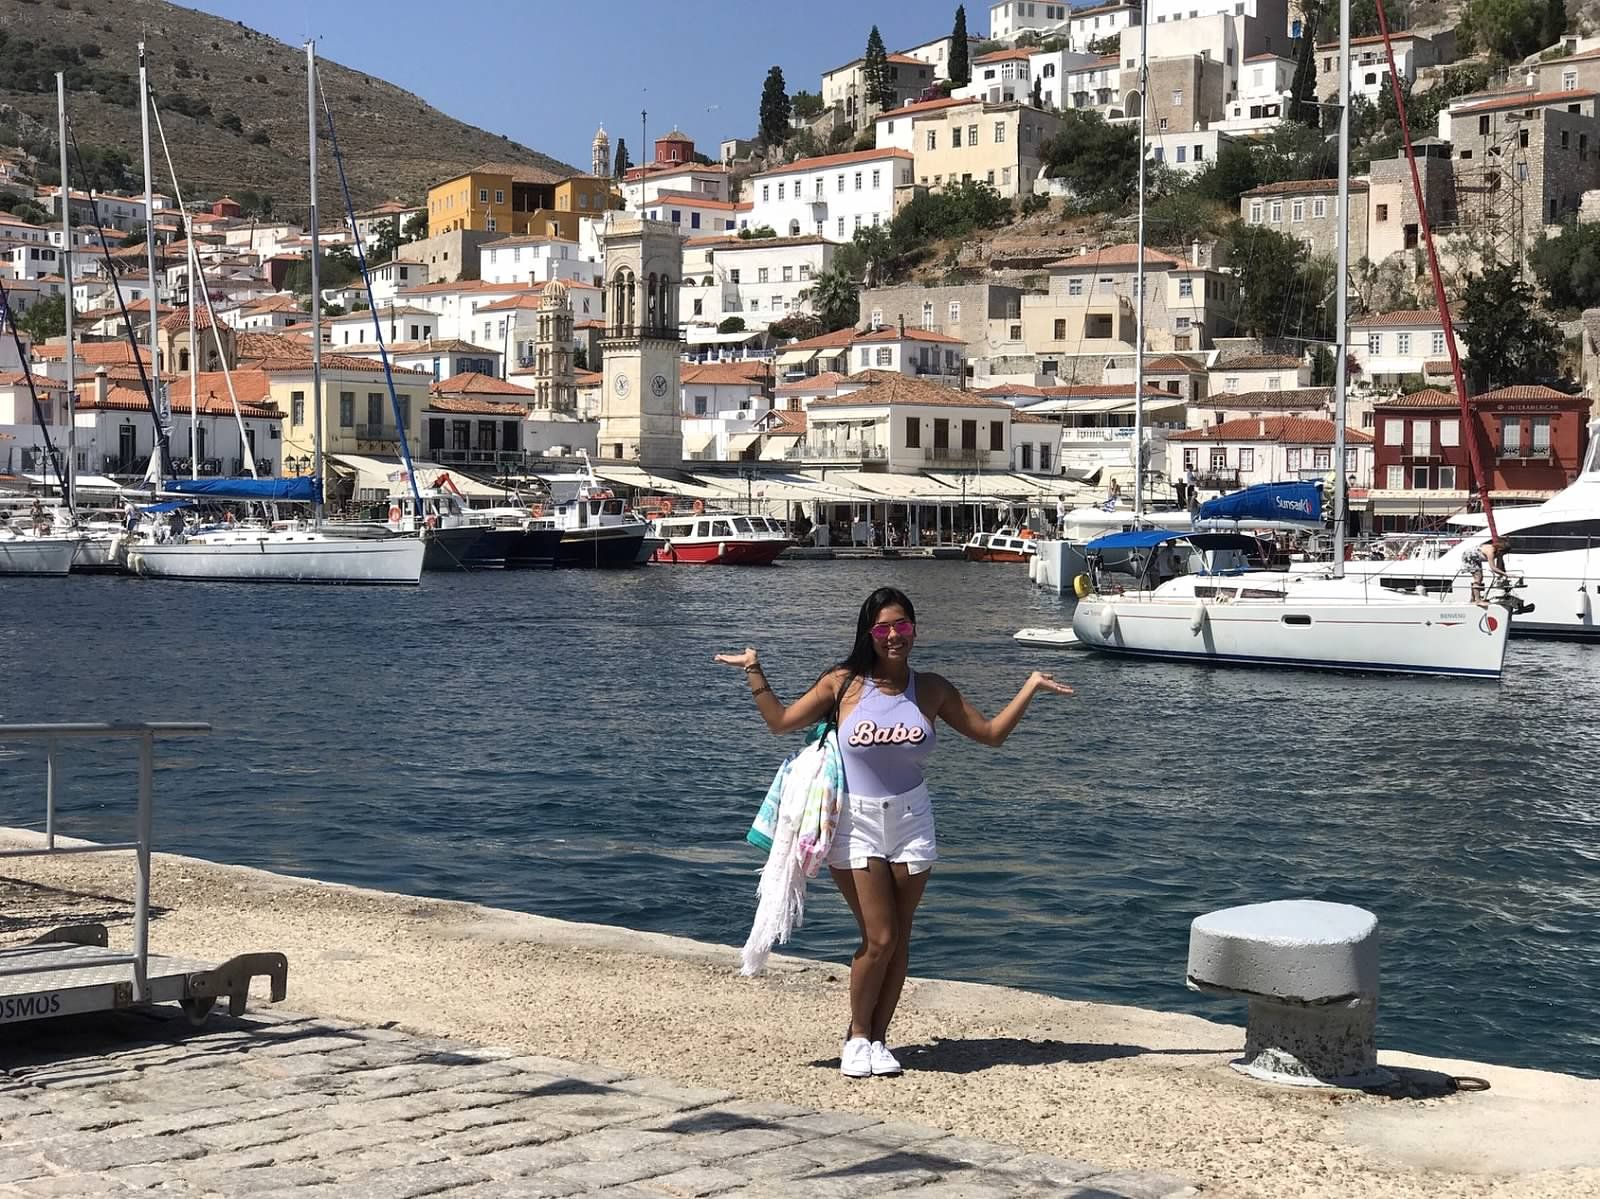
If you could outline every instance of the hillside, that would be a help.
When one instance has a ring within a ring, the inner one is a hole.
[[[138,184],[140,145],[136,45],[146,41],[152,81],[185,196],[213,197],[226,191],[249,190],[272,195],[280,215],[303,211],[307,197],[304,51],[236,23],[159,0],[0,0],[0,143],[54,141],[56,122],[54,71],[67,71],[69,116],[87,157],[92,145],[108,151],[113,161],[102,186],[115,181],[119,151]],[[522,162],[565,174],[574,169],[527,147],[448,117],[409,92],[323,58],[318,62],[358,207],[391,198],[420,203],[428,185],[485,160]],[[337,176],[324,140],[323,207],[338,205]],[[157,146],[157,180],[166,184]]]

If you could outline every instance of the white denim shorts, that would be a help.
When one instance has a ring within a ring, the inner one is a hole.
[[[891,797],[864,797],[851,795],[841,802],[839,818],[828,859],[828,866],[839,869],[865,869],[872,857],[906,865],[912,875],[930,870],[938,858],[932,800],[925,784],[909,792]]]

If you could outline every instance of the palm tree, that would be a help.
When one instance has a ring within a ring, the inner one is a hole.
[[[858,317],[859,284],[842,269],[835,267],[821,273],[816,277],[812,291],[813,307],[830,331],[840,329],[854,324]]]

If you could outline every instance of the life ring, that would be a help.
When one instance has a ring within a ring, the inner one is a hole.
[[[1074,577],[1073,586],[1074,595],[1079,599],[1085,598],[1089,595],[1091,590],[1089,578],[1087,574],[1081,573]]]
[[[398,523],[402,518],[402,514],[401,507],[392,503],[388,510],[388,519],[390,523]]]
[[[426,527],[433,529],[437,528],[439,524],[439,518],[437,514],[430,513],[425,518],[425,523]]]
[[[674,510],[674,505],[672,499],[663,499],[660,503],[660,513],[664,516],[670,516]]]
[[[693,502],[692,508],[692,512],[697,515],[703,513],[705,510],[705,506],[703,500],[697,499]]]
[[[543,504],[535,504],[530,506],[529,511],[530,516],[536,518],[541,518],[544,514]]]

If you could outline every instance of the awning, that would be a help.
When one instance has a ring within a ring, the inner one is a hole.
[[[329,464],[355,476],[355,492],[376,492],[386,495],[410,494],[410,483],[403,478],[404,466],[397,457],[388,459],[349,454],[328,455]],[[432,462],[414,460],[413,464],[419,489],[435,488],[439,477],[448,473],[455,487],[469,499],[504,499],[515,495],[512,491],[487,485],[469,476]]]
[[[762,436],[761,432],[749,432],[729,435],[728,441],[728,455],[729,459],[737,458],[759,441]]]
[[[769,434],[758,458],[763,461],[782,461],[786,459],[788,451],[798,445],[801,434]]]
[[[686,458],[694,456],[702,453],[715,443],[717,435],[715,432],[700,434],[685,434],[683,438],[683,453]]]
[[[776,363],[781,366],[798,365],[804,365],[816,358],[820,351],[814,350],[789,350],[781,352],[777,355]]]

